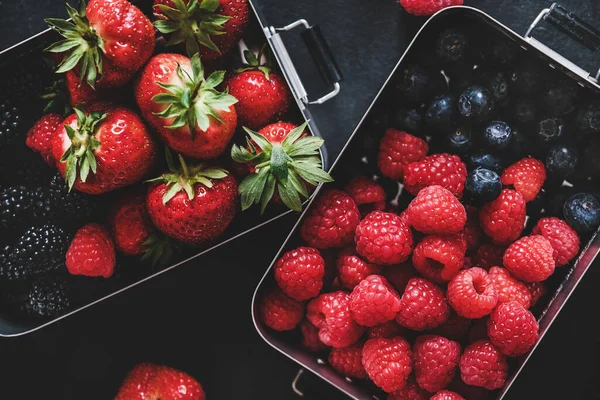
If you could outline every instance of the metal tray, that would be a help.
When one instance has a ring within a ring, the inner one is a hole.
[[[311,109],[334,97],[339,92],[342,76],[324,39],[321,34],[318,26],[311,26],[303,19],[282,28],[264,26],[251,0],[250,22],[244,38],[238,45],[237,49],[230,52],[228,61],[241,63],[244,49],[258,47],[263,43],[269,43],[272,53],[292,92],[295,102],[291,107],[284,119],[299,124],[306,120],[312,134],[321,136],[319,130],[311,117]],[[47,321],[34,321],[17,319],[0,311],[0,337],[10,337],[23,335],[35,331],[153,278],[216,248],[230,242],[283,216],[293,212],[280,209],[266,210],[265,214],[261,216],[255,207],[243,212],[239,211],[235,219],[217,241],[201,248],[186,250],[177,256],[170,265],[160,269],[137,268],[138,260],[125,259],[126,268],[122,268],[120,273],[110,279],[104,280],[95,279],[86,283],[86,289],[92,288],[94,295],[87,301],[63,316]],[[37,67],[43,67],[44,48],[59,38],[53,30],[48,29],[0,52],[0,71],[31,71],[38,75]],[[286,50],[281,33],[300,27],[310,54],[315,62],[315,67],[325,82],[320,84],[323,95],[319,98],[308,94]],[[40,113],[29,117],[33,121],[42,114],[43,104],[39,99],[39,92],[26,99],[27,105]],[[45,73],[39,72],[44,87],[49,85],[55,77],[47,69]],[[324,169],[328,167],[327,153],[324,146],[321,152]],[[164,41],[161,37],[157,37],[157,50]]]
[[[524,36],[519,35],[485,13],[472,7],[458,6],[445,9],[432,16],[420,29],[358,125],[340,155],[335,161],[330,172],[335,177],[349,177],[348,169],[352,169],[352,163],[360,163],[365,155],[363,144],[373,140],[369,138],[374,129],[373,124],[377,124],[378,111],[389,106],[390,101],[385,89],[392,86],[395,73],[419,50],[431,43],[431,39],[442,30],[450,27],[475,29],[485,37],[489,34],[498,34],[517,44],[528,57],[534,57],[566,77],[575,81],[592,95],[600,94],[597,78],[558,54],[533,37],[534,28],[544,20],[554,24],[548,17],[556,5],[551,8],[543,10]],[[278,333],[266,327],[258,317],[258,299],[275,285],[272,273],[273,264],[283,253],[301,244],[300,227],[314,200],[314,196],[261,280],[253,296],[251,311],[254,324],[260,336],[271,346],[302,366],[292,384],[293,390],[301,396],[301,390],[295,385],[305,369],[310,371],[354,399],[383,399],[387,397],[372,385],[340,375],[327,365],[326,357],[309,353],[301,345],[297,331]],[[597,232],[582,239],[582,250],[577,260],[557,271],[549,283],[549,292],[537,315],[540,327],[540,341],[600,251],[600,237]],[[511,360],[508,381],[502,389],[492,392],[495,399],[502,399],[539,343],[525,356]],[[596,50],[600,44],[599,38],[585,37],[588,26],[557,26],[563,32]],[[336,182],[320,186],[317,194],[323,190],[335,186]],[[574,22],[581,23],[576,17]]]

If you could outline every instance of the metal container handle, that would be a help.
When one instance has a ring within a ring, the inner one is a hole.
[[[283,71],[288,78],[290,85],[298,98],[305,104],[321,104],[334,97],[340,92],[340,81],[343,80],[343,76],[323,35],[318,25],[310,26],[305,19],[300,19],[288,25],[280,28],[271,26],[264,29],[267,38],[272,46],[274,55],[279,61]],[[301,35],[307,47],[312,58],[316,65],[321,76],[326,83],[332,86],[332,90],[327,94],[313,101],[309,100],[308,95],[283,42],[280,36],[280,32],[289,31],[297,27],[304,27],[305,29]]]
[[[532,36],[533,31],[541,21],[546,21],[558,29],[586,47],[595,52],[600,51],[600,32],[595,28],[558,3],[553,3],[550,8],[542,10],[530,26],[524,37],[528,40],[535,40]],[[595,76],[597,82],[600,78],[600,69]]]

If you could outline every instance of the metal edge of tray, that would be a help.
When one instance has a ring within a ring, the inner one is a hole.
[[[453,6],[439,11],[430,17],[421,27],[411,41],[368,108],[358,123],[352,134],[332,164],[330,170],[333,170],[344,154],[347,147],[361,128],[364,121],[369,115],[372,109],[377,102],[418,38],[424,29],[428,27],[432,21],[436,20],[441,16],[457,10],[465,10],[504,30],[508,34],[535,49],[568,70],[568,66],[563,65],[561,60],[556,59],[553,53],[546,53],[537,46],[530,43],[522,36],[486,13],[476,8],[468,6]],[[310,371],[342,392],[355,400],[365,399],[365,393],[360,387],[353,393],[349,392],[348,384],[352,382],[338,375],[339,384],[319,373],[312,367],[288,354],[266,337],[263,332],[262,323],[258,322],[256,312],[258,294],[262,289],[263,283],[268,279],[274,264],[286,247],[290,239],[294,235],[314,201],[324,185],[321,183],[298,219],[255,289],[252,299],[251,312],[253,323],[257,332],[265,342],[285,356],[294,361],[303,368]],[[577,286],[600,251],[600,228],[589,241],[587,246],[582,251],[572,269],[574,271],[584,259],[585,263],[582,271],[570,287],[568,293],[562,298],[558,309],[550,316],[545,311],[540,320],[549,319],[536,344],[521,362],[518,369],[514,371],[498,396],[495,400],[502,400],[537,347],[562,308]],[[600,86],[595,82],[586,79],[586,83],[591,85],[600,90]],[[568,275],[559,288],[568,281],[571,275]],[[572,78],[578,80],[584,79],[580,75]],[[378,398],[370,394],[366,394],[367,397]]]

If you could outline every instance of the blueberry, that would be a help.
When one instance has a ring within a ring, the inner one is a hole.
[[[575,173],[579,158],[577,150],[572,147],[561,145],[556,145],[549,150],[546,159],[546,168],[549,173],[560,178],[566,178]]]
[[[481,56],[482,62],[490,66],[507,65],[511,63],[516,57],[519,49],[517,44],[504,36],[488,37],[487,43],[483,43],[481,46]]]
[[[446,134],[444,138],[446,151],[458,155],[463,156],[469,153],[473,146],[473,142],[471,134],[471,129],[466,126],[461,126]]]
[[[575,119],[575,123],[577,130],[586,136],[590,134],[596,134],[600,133],[600,103],[592,103],[587,105],[586,105],[579,110]]]
[[[564,205],[563,210],[566,222],[574,229],[580,233],[594,231],[600,223],[600,201],[593,195],[586,193],[577,193],[567,199]]]
[[[455,29],[449,29],[442,32],[438,38],[436,44],[436,53],[439,59],[444,63],[451,62],[451,63],[463,60],[465,58],[465,54],[468,47],[468,41],[464,33]]]
[[[460,96],[458,100],[458,109],[461,116],[468,120],[476,122],[482,122],[489,119],[494,109],[494,103],[493,96],[490,91],[480,86],[470,86]]]
[[[544,77],[538,64],[530,63],[525,63],[519,65],[509,72],[508,79],[509,77],[509,89],[511,93],[522,95],[530,95],[535,93],[540,89]]]
[[[543,148],[547,148],[556,143],[560,140],[565,136],[565,124],[563,119],[559,118],[545,118],[538,122],[535,133],[536,140]]]
[[[486,127],[484,131],[483,139],[485,144],[492,149],[501,150],[508,148],[510,146],[513,136],[513,131],[511,127],[505,122],[501,121],[491,121]]]
[[[422,113],[420,110],[412,108],[402,108],[393,113],[393,123],[396,128],[417,136],[422,134],[424,122]]]
[[[456,101],[451,95],[442,95],[433,99],[428,108],[425,114],[425,120],[427,125],[438,132],[446,132],[451,129],[455,118],[455,107]]]
[[[537,118],[537,107],[535,103],[529,99],[516,99],[513,104],[514,116],[515,121],[519,124],[529,124],[534,122]]]
[[[400,76],[396,82],[396,91],[395,95],[400,97],[403,100],[412,103],[419,103],[427,100],[444,86],[446,85],[443,76],[438,72],[436,76],[417,66],[408,66],[400,72]]]
[[[516,161],[526,155],[530,154],[531,144],[531,139],[527,136],[524,133],[521,129],[512,129],[512,139],[510,147],[511,149],[511,158]]]
[[[595,177],[600,177],[600,138],[595,138],[588,143],[583,153],[583,163],[586,172]]]
[[[467,176],[465,184],[465,192],[468,199],[478,204],[480,204],[494,200],[500,195],[502,188],[502,184],[500,180],[500,176],[495,172],[481,167],[478,167],[470,172]]]
[[[483,73],[480,78],[481,83],[490,91],[493,97],[495,105],[502,105],[507,104],[508,100],[509,90],[508,79],[507,74],[501,71],[489,71]]]
[[[467,158],[467,163],[470,171],[471,170],[481,167],[500,173],[503,169],[502,164],[499,158],[493,154],[489,153],[478,152],[478,153],[473,154]]]
[[[541,96],[541,103],[547,115],[560,117],[572,112],[576,106],[576,100],[578,92],[578,88],[576,84],[570,81],[564,80],[558,80],[549,83],[543,90]]]

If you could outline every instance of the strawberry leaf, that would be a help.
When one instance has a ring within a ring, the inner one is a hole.
[[[164,34],[168,34],[176,31],[180,29],[181,29],[181,24],[179,21],[167,20],[156,20],[153,25],[160,32]]]
[[[225,71],[221,70],[220,71],[216,71],[211,74],[202,85],[203,87],[212,89],[219,85],[219,84],[223,82],[225,73]]]
[[[182,189],[181,185],[177,182],[170,186],[163,196],[163,200],[162,198],[163,205],[166,205],[175,195],[179,193]]]
[[[217,0],[202,0],[200,4],[200,9],[205,10],[211,12],[211,13],[216,11],[219,5],[219,1]]]
[[[272,198],[274,194],[276,184],[276,180],[272,174],[269,174],[266,181],[264,189],[263,189],[260,201],[261,205],[261,214],[263,214],[266,207]]]
[[[302,206],[300,198],[297,191],[293,187],[292,185],[283,185],[280,181],[277,185],[278,192],[283,203],[289,208],[293,210],[298,212],[302,210]]]

